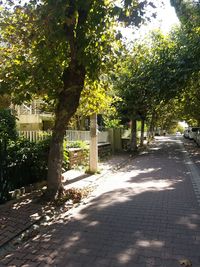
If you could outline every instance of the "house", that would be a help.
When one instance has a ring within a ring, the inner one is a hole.
[[[54,119],[54,115],[50,112],[43,111],[42,107],[43,101],[38,99],[39,100],[34,100],[30,103],[23,103],[23,104],[19,106],[17,105],[13,105],[12,108],[14,111],[16,115],[17,119],[17,129],[20,131],[32,131],[41,130],[45,131],[51,129],[53,125]]]

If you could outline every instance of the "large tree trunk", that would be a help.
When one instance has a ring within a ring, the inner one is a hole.
[[[47,188],[47,192],[46,194],[47,198],[52,199],[56,197],[59,194],[63,192],[62,179],[61,180],[62,174],[63,148],[63,141],[65,134],[66,129],[70,119],[76,111],[79,104],[80,95],[84,85],[85,75],[85,69],[81,67],[77,64],[76,68],[66,70],[63,75],[64,87],[58,98],[58,102],[55,114],[55,125],[53,131],[48,160],[48,167]]]
[[[135,118],[132,118],[131,123],[131,141],[130,148],[132,152],[133,150],[133,152],[137,150],[137,122]]]
[[[63,81],[63,89],[60,93],[57,100],[58,100],[55,115],[55,128],[54,126],[48,161],[47,195],[48,196],[53,199],[57,194],[62,192],[63,188],[61,178],[62,171],[63,149],[63,141],[66,129],[70,119],[74,114],[78,108],[81,91],[83,90],[86,72],[85,66],[80,63],[80,55],[84,52],[82,47],[79,42],[81,37],[84,37],[84,32],[80,31],[80,29],[84,29],[88,14],[92,4],[93,4],[93,1],[89,1],[89,2],[84,8],[80,7],[77,9],[76,1],[70,0],[69,5],[66,9],[66,22],[64,26],[66,36],[66,40],[69,44],[70,52],[70,62],[68,67],[64,70],[62,79]]]
[[[150,123],[148,134],[148,142],[149,142],[154,138],[154,134],[155,120],[155,113],[153,113],[151,118]]]
[[[141,131],[140,142],[140,146],[143,146],[144,142],[144,133],[145,121],[143,118],[141,121]]]

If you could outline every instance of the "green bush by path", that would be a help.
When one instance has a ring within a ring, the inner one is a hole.
[[[14,141],[10,140],[5,148],[0,150],[5,154],[1,156],[4,157],[4,164],[1,169],[2,170],[1,175],[0,200],[0,204],[8,200],[9,200],[9,191],[38,182],[46,180],[47,176],[47,170],[48,156],[50,144],[50,136],[44,140],[36,142],[31,142],[25,139],[18,139]],[[63,169],[65,170],[69,168],[69,159],[68,152],[65,147],[63,154],[64,157],[63,162]]]
[[[0,203],[5,201],[9,199],[9,195],[10,185],[7,165],[8,163],[8,154],[7,149],[9,145],[10,142],[16,140],[17,138],[16,123],[16,119],[9,109],[0,109]]]
[[[17,188],[34,183],[45,180],[47,176],[47,163],[49,147],[49,139],[34,143],[24,139],[19,139],[15,142],[11,142],[7,150],[8,156],[7,169],[8,167],[8,176],[11,182],[12,188],[13,189]]]

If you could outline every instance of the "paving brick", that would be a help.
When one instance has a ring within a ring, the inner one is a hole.
[[[126,162],[121,169],[114,171],[105,164],[105,170],[104,174],[95,178],[96,188],[87,203],[71,210],[71,219],[67,222],[55,221],[45,227],[39,238],[31,239],[14,250],[12,249],[12,260],[5,258],[5,264],[23,263],[28,266],[32,266],[74,267],[106,266],[121,267],[172,267],[179,266],[178,260],[184,258],[190,259],[196,267],[200,262],[200,211],[190,175],[185,165],[183,149],[179,143],[166,136],[157,140],[149,149],[147,154],[131,158],[126,157]],[[30,223],[26,214],[35,214],[41,207],[34,204],[32,207],[28,205],[22,209],[23,213],[18,220],[19,229],[24,224]],[[116,165],[125,158],[120,157],[112,161],[112,166]],[[19,213],[9,214],[10,222],[14,222],[14,217],[18,217]]]

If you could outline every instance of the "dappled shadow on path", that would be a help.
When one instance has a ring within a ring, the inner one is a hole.
[[[0,248],[10,240],[11,240],[20,233],[28,228],[42,217],[43,214],[45,209],[45,206],[40,203],[36,201],[41,194],[41,192],[34,192],[34,193],[26,195],[19,200],[11,201],[5,204],[0,206]]]
[[[73,211],[73,216],[64,217],[49,225],[45,231],[20,247],[18,251],[11,252],[11,257],[15,259],[17,254],[21,253],[28,266],[32,263],[39,263],[43,266],[73,267],[80,266],[94,266],[98,267],[105,266],[112,266],[169,267],[179,266],[178,259],[188,258],[193,262],[193,266],[200,266],[200,231],[199,227],[200,221],[200,214],[187,171],[182,162],[182,156],[176,146],[168,149],[164,146],[159,150],[155,150],[130,161],[127,166],[115,173],[109,175],[98,188],[87,204],[79,207]]]
[[[177,266],[177,260],[183,258],[190,258],[194,263],[198,264],[200,243],[200,233],[198,227],[200,220],[199,212],[193,207],[185,203],[176,202],[174,193],[178,190],[182,190],[182,182],[173,184],[174,190],[166,184],[165,188],[149,188],[142,192],[136,193],[129,188],[115,190],[107,192],[92,200],[90,204],[78,213],[68,223],[58,222],[50,226],[47,233],[42,234],[27,244],[21,249],[29,252],[40,247],[40,251],[37,251],[37,260],[43,264],[48,263],[53,266],[138,266]]]
[[[93,175],[90,174],[82,174],[77,177],[67,180],[67,177],[66,180],[64,184],[65,185],[71,184],[76,182],[81,181],[84,179],[88,178],[89,177]]]

